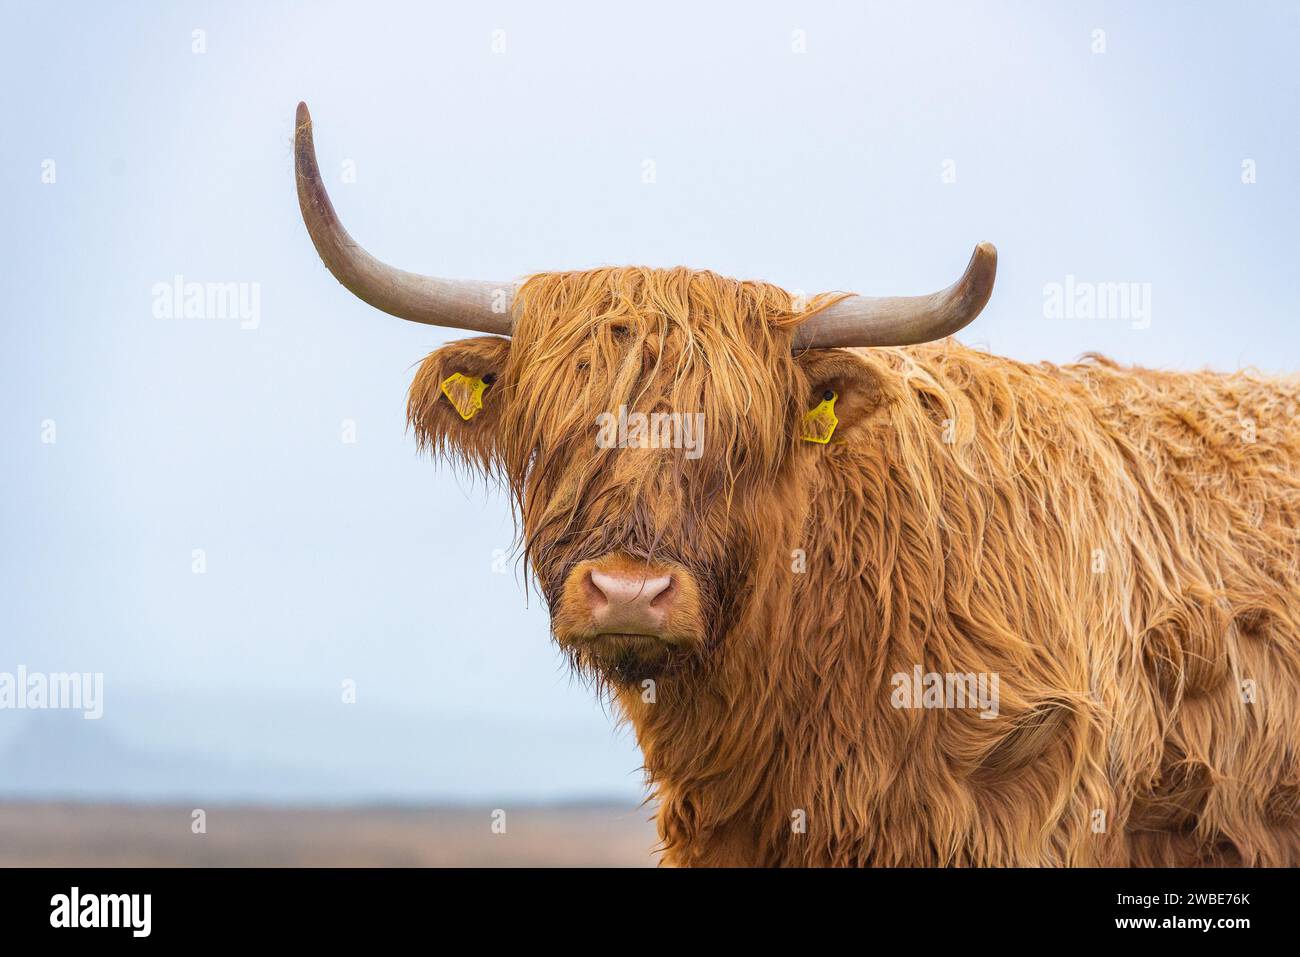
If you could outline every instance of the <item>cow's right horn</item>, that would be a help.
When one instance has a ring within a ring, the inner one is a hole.
[[[428,324],[508,336],[512,329],[508,310],[512,284],[480,281],[438,279],[400,270],[380,262],[359,246],[344,229],[334,209],[321,178],[314,150],[311,118],[305,103],[299,103],[296,116],[295,159],[298,197],[304,222],[321,259],[339,282],[362,300],[399,318]]]
[[[796,328],[794,342],[795,349],[810,349],[864,346],[893,346],[923,343],[951,335],[972,321],[981,311],[991,295],[996,274],[997,254],[992,243],[984,242],[977,246],[963,275],[952,286],[931,295],[903,297],[877,297],[849,296],[814,314]]]

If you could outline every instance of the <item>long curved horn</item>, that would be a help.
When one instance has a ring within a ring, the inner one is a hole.
[[[510,336],[511,320],[508,310],[511,285],[482,281],[437,279],[397,269],[375,259],[353,240],[339,221],[321,178],[314,149],[311,118],[305,103],[299,102],[296,117],[295,156],[297,191],[304,222],[321,259],[339,282],[366,303],[402,319],[440,326]]]
[[[910,345],[936,340],[955,333],[976,318],[990,298],[996,274],[997,254],[992,243],[984,242],[977,246],[964,273],[958,281],[946,289],[926,296],[881,298],[852,296],[837,302],[812,316],[795,330],[794,345],[798,350],[841,347]]]

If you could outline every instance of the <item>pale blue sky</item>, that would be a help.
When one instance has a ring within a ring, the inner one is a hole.
[[[373,253],[404,269],[490,279],[608,263],[685,264],[804,289],[916,294],[949,283],[980,239],[998,244],[1001,270],[991,305],[962,338],[1019,359],[1067,361],[1088,350],[1161,367],[1298,369],[1300,9],[1295,3],[941,3],[844,5],[798,2],[593,4],[562,15],[534,3],[4,3],[0,17],[0,174],[6,215],[0,389],[3,460],[0,669],[104,671],[106,717],[98,723],[0,711],[0,752],[50,756],[49,786],[94,794],[232,793],[261,797],[545,798],[577,794],[640,794],[635,745],[565,671],[536,598],[527,606],[518,576],[493,573],[493,552],[511,544],[506,500],[417,457],[402,414],[412,363],[456,334],[390,319],[350,297],[326,274],[302,228],[294,194],[290,143],[296,102],[311,104],[321,164],[344,222]],[[260,284],[261,324],[154,319],[151,288],[174,277]],[[1066,279],[1150,283],[1152,323],[1044,319],[1043,286]],[[40,762],[19,781],[0,774],[0,792],[41,788]],[[342,679],[357,681],[358,704],[339,703]],[[192,549],[206,549],[208,573],[191,574]],[[355,420],[358,442],[340,442],[341,420]],[[206,30],[206,53],[192,53],[192,30]],[[57,443],[40,442],[45,419],[56,421]],[[1257,183],[1241,183],[1245,159],[1256,162]]]

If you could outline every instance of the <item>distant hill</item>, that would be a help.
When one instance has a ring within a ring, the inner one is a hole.
[[[335,702],[293,701],[244,694],[209,698],[138,696],[115,689],[100,720],[85,720],[78,711],[0,711],[0,798],[124,801],[246,801],[256,803],[524,803],[590,801],[634,805],[644,797],[638,756],[616,730],[548,726],[544,720],[523,724],[389,711],[369,706],[344,707]],[[564,773],[555,771],[557,753],[563,758]]]
[[[176,798],[232,799],[293,790],[324,795],[338,791],[345,782],[311,771],[225,761],[200,754],[156,753],[129,747],[105,720],[85,720],[78,711],[43,711],[21,714],[17,730],[0,750],[0,797],[91,797],[157,801]],[[13,720],[15,713],[10,711],[5,720]]]
[[[595,805],[507,808],[503,819],[493,807],[365,807],[349,808],[206,806],[205,833],[193,833],[192,806],[171,804],[140,806],[105,804],[0,802],[0,866],[118,867],[145,866],[648,866],[655,863],[654,847],[657,837],[648,809],[624,805]],[[494,820],[503,821],[505,830],[492,828]]]

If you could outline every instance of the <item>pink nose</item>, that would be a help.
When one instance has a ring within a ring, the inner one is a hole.
[[[671,607],[675,591],[673,579],[667,575],[651,577],[623,574],[608,573],[593,569],[588,576],[587,596],[593,620],[602,633],[613,634],[656,635],[661,631]]]

